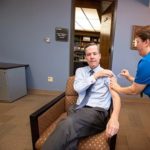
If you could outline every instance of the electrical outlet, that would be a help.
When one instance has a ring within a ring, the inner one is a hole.
[[[53,77],[49,76],[48,77],[48,82],[53,82]]]

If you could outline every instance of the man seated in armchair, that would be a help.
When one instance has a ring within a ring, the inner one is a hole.
[[[85,48],[85,59],[87,60],[88,66],[77,69],[75,75],[74,88],[78,95],[77,103],[69,108],[67,118],[59,122],[56,128],[53,132],[48,138],[42,147],[42,150],[77,150],[78,148],[79,139],[104,131],[106,128],[106,135],[108,138],[116,134],[119,128],[119,124],[118,120],[121,104],[119,95],[116,92],[109,88],[109,80],[113,75],[112,71],[101,68],[100,63],[101,55],[99,51],[99,47],[94,43],[89,43]],[[107,121],[108,117],[108,112],[111,104],[111,100],[113,105],[113,110],[110,117],[109,121]]]

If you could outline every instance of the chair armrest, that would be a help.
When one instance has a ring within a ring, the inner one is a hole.
[[[114,135],[110,138],[109,142],[110,150],[115,150],[117,137],[117,133],[116,135]]]
[[[38,139],[40,136],[44,131],[49,126],[64,112],[65,112],[65,92],[61,94],[52,100],[48,103],[43,106],[30,115],[30,121],[31,133],[32,139],[33,149],[35,149],[35,144]]]

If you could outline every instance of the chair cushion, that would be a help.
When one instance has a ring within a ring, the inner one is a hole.
[[[104,130],[102,133],[99,133],[85,138],[80,140],[79,146],[78,150],[109,150],[109,146],[108,141]]]
[[[68,78],[66,86],[66,88],[65,92],[66,90],[65,95],[66,95],[65,98],[66,98],[65,101],[65,110],[67,111],[70,105],[72,105],[76,103],[77,98],[78,94],[77,93],[74,89],[73,85],[74,83],[74,78],[76,77],[72,76]]]
[[[36,149],[39,150],[40,150],[42,146],[48,137],[53,131],[56,127],[56,125],[57,125],[59,121],[64,120],[62,119],[66,118],[67,114],[66,112],[62,114],[61,115],[61,116],[47,128],[42,134],[41,136],[40,134],[40,137],[35,144]]]
[[[76,103],[77,97],[75,96],[66,96],[65,99],[65,109],[68,113],[68,108],[72,105]]]
[[[105,135],[105,132],[101,132],[103,133],[99,133],[85,138],[80,140],[80,141],[79,145],[78,150],[109,150],[109,145],[107,141],[107,139]],[[67,114],[68,113],[64,113],[53,123],[47,128],[37,141],[35,145],[36,149],[39,150],[40,150],[42,146],[48,137],[53,131],[56,127],[57,123],[63,119],[66,118]]]
[[[67,81],[65,93],[67,96],[77,96],[77,92],[75,91],[73,86],[74,82],[74,78],[76,78],[74,76],[70,76]]]

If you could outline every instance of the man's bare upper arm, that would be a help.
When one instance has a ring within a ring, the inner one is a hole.
[[[116,97],[117,96],[118,98],[119,94],[118,93],[109,87],[110,92],[112,96],[112,99]]]

